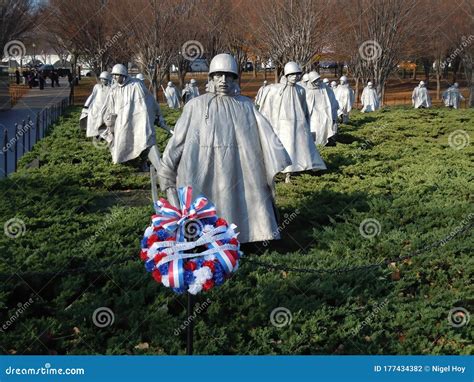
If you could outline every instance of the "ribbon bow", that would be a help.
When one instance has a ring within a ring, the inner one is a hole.
[[[192,196],[192,187],[183,187],[178,189],[178,196],[180,204],[180,209],[177,208],[170,204],[166,199],[160,198],[160,200],[155,203],[156,214],[153,218],[153,225],[162,227],[172,233],[177,231],[177,241],[183,241],[184,237],[183,233],[183,229],[186,222],[191,220],[202,219],[216,216],[216,210],[214,205],[206,198],[202,196],[197,197],[191,204]]]

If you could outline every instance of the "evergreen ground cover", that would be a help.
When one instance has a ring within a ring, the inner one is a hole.
[[[354,113],[349,124],[341,126],[337,146],[320,149],[328,171],[297,175],[289,185],[278,175],[276,190],[282,241],[244,246],[245,256],[236,275],[221,287],[198,297],[201,308],[194,318],[196,354],[472,354],[474,350],[469,312],[474,312],[472,293],[472,231],[453,236],[473,224],[472,145],[465,144],[472,135],[474,116],[473,109],[453,110],[442,109],[420,110],[393,107],[369,114]],[[78,127],[80,108],[72,108],[32,150],[21,159],[19,170],[0,183],[0,224],[16,219],[25,231],[18,238],[0,235],[0,351],[5,354],[183,354],[186,341],[186,299],[155,283],[139,259],[139,242],[153,212],[148,175],[138,172],[136,165],[112,165],[108,150],[99,143],[93,144]],[[252,260],[285,268],[331,270],[376,263],[413,252],[450,236],[454,239],[415,257],[377,268],[333,273],[305,273],[256,265]],[[113,313],[114,323],[102,328],[93,323],[94,311],[105,306]],[[174,125],[180,113],[163,107],[168,124]],[[169,137],[159,129],[158,138],[162,152]],[[37,159],[40,166],[29,166]]]

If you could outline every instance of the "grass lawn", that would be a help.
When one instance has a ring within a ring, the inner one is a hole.
[[[305,269],[330,270],[376,263],[413,252],[473,225],[473,147],[465,142],[473,138],[474,110],[417,110],[393,107],[370,114],[354,113],[349,124],[341,126],[337,146],[320,149],[329,170],[295,176],[290,185],[277,178],[277,204],[282,222],[282,241],[245,246],[246,255],[237,274],[222,286],[198,297],[202,308],[195,318],[195,352],[202,354],[470,354],[474,353],[472,324],[463,324],[473,312],[473,238],[470,230],[418,256],[378,268],[330,273],[307,273],[270,268],[252,262]],[[140,240],[152,212],[148,174],[138,173],[134,165],[112,165],[107,149],[88,140],[78,126],[80,108],[73,108],[21,161],[18,171],[0,182],[0,224],[14,218],[24,232],[18,238],[0,235],[0,351],[5,354],[182,354],[185,350],[186,299],[155,283],[139,259]],[[102,306],[111,309],[114,324],[101,328],[93,323],[93,313]],[[180,113],[163,108],[169,125],[173,125]],[[161,150],[166,145],[167,135],[158,131]],[[370,218],[374,232],[360,224]],[[27,166],[37,157],[40,168]]]

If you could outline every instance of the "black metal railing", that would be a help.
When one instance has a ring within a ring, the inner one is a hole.
[[[19,123],[14,124],[13,134],[9,135],[8,127],[5,125],[2,137],[2,163],[0,177],[5,177],[12,172],[17,170],[18,160],[26,153],[31,150],[36,143],[46,136],[51,125],[57,122],[60,116],[64,114],[68,106],[70,106],[71,96],[57,103],[43,109],[36,113],[34,120],[30,115]]]

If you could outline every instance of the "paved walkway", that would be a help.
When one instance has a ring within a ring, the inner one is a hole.
[[[27,151],[27,147],[23,147],[23,137],[16,136],[15,127],[15,123],[21,124],[24,119],[27,123],[30,117],[33,125],[36,126],[36,122],[37,114],[48,108],[58,104],[69,97],[70,90],[68,82],[66,78],[60,78],[60,87],[51,88],[51,82],[47,79],[47,84],[43,90],[36,88],[30,89],[29,92],[19,99],[12,109],[8,111],[0,111],[0,178],[4,176],[4,171],[5,151],[8,156],[7,174],[13,171],[15,167],[14,158],[14,144],[8,145],[9,151],[4,145],[4,132],[7,128],[9,142],[15,142],[18,138],[18,159],[22,156],[24,151]],[[31,147],[35,142],[36,135],[34,131],[29,131],[25,134],[31,133]],[[28,146],[27,141],[24,146]]]

